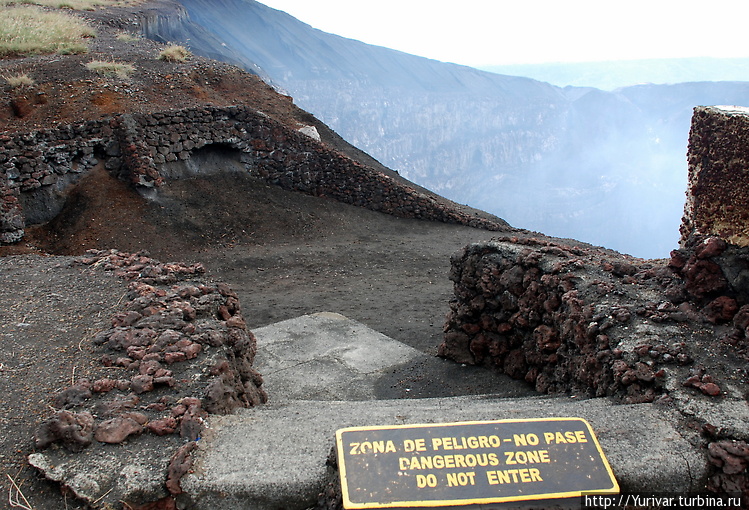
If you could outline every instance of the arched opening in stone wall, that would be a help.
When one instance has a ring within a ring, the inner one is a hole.
[[[39,179],[41,186],[21,192],[19,197],[26,226],[42,224],[50,221],[57,217],[65,207],[72,189],[80,181],[81,177],[87,174],[100,162],[106,159],[104,148],[100,146],[85,147],[74,154],[66,163],[58,163],[58,166],[48,169],[48,173]]]
[[[241,150],[229,143],[215,143],[192,151],[188,159],[169,162],[159,165],[159,174],[167,180],[174,179],[181,179],[193,177],[228,173],[247,172],[246,156]]]

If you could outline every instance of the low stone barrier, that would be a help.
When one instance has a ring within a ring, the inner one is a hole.
[[[111,318],[111,328],[101,331],[93,338],[94,354],[100,361],[96,377],[79,379],[53,397],[54,414],[37,427],[34,437],[37,452],[29,456],[30,463],[83,499],[93,491],[113,501],[154,501],[181,493],[180,478],[192,467],[191,452],[202,434],[205,420],[209,414],[229,414],[236,409],[255,406],[267,402],[261,375],[253,368],[256,346],[255,336],[247,329],[236,293],[225,283],[210,285],[200,281],[205,269],[199,264],[162,263],[142,254],[129,254],[113,250],[89,252],[77,261],[96,270],[110,271],[127,282],[122,309]],[[107,488],[99,485],[110,473],[83,481],[75,474],[78,468],[106,456],[110,470],[122,470],[123,476],[132,478],[107,492]],[[114,446],[129,442],[133,451],[128,453]]]
[[[680,283],[670,270],[646,263],[637,265],[623,257],[607,258],[600,252],[536,240],[515,239],[510,241],[471,244],[453,257],[450,278],[454,283],[455,293],[445,325],[445,337],[438,354],[462,363],[484,365],[497,368],[515,378],[526,380],[539,391],[552,393],[569,392],[586,396],[618,396],[628,402],[650,402],[663,393],[667,371],[690,364],[692,360],[685,346],[688,338],[677,326],[695,313],[690,306],[679,307],[655,293],[657,289],[680,288]]]
[[[23,238],[25,225],[47,221],[54,217],[63,206],[66,188],[101,160],[110,172],[142,189],[157,189],[167,177],[167,166],[180,161],[189,161],[195,152],[215,146],[238,152],[240,164],[252,175],[285,189],[332,198],[342,202],[405,218],[416,218],[467,225],[492,230],[506,229],[508,225],[471,216],[328,148],[314,138],[276,122],[260,112],[244,107],[207,107],[143,114],[122,114],[107,119],[57,127],[28,133],[6,133],[0,136],[0,243],[14,243]]]

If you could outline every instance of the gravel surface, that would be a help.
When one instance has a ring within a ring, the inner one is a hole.
[[[72,257],[26,256],[0,257],[0,346],[0,389],[5,403],[0,411],[0,465],[2,469],[1,486],[7,495],[11,485],[8,477],[12,477],[35,509],[66,508],[58,487],[40,480],[36,472],[26,464],[26,457],[33,449],[33,431],[37,424],[52,415],[51,397],[81,378],[91,375],[99,365],[92,353],[91,339],[95,333],[107,325],[125,291],[125,284],[112,276],[71,264]],[[67,501],[67,508],[80,508],[72,501]]]

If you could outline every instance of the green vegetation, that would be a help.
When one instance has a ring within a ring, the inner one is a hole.
[[[135,71],[135,67],[129,64],[119,63],[111,61],[105,61],[95,60],[86,64],[86,68],[101,75],[110,77],[127,78],[131,73]]]
[[[177,45],[171,45],[159,52],[158,59],[170,62],[182,62],[186,60],[191,54],[185,47]]]
[[[35,82],[28,74],[24,73],[18,73],[20,74],[4,75],[2,77],[13,89],[18,88],[26,86],[34,86]]]
[[[63,54],[75,54],[84,53],[88,50],[84,39],[96,36],[95,31],[81,20],[61,11],[51,12],[32,6],[0,7],[0,57],[56,53]]]

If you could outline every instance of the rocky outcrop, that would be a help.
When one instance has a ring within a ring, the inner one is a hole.
[[[179,166],[181,162],[187,164],[196,152],[217,148],[231,153],[235,163],[251,174],[285,189],[323,197],[401,217],[426,219],[496,230],[509,229],[505,222],[476,217],[432,196],[330,149],[313,138],[272,120],[261,112],[245,107],[207,107],[143,114],[122,114],[108,119],[26,133],[4,134],[0,148],[0,195],[3,199],[0,215],[0,240],[6,243],[19,242],[26,224],[47,221],[56,215],[63,206],[67,187],[100,161],[113,173],[142,191],[155,190],[168,178],[183,178],[187,171]]]
[[[681,245],[689,244],[692,238],[716,236],[735,246],[749,246],[749,218],[745,204],[749,203],[749,179],[746,174],[749,167],[749,147],[747,143],[749,136],[749,108],[734,106],[721,107],[697,107],[694,112],[690,133],[688,158],[689,166],[689,186],[684,216],[681,228]]]
[[[242,68],[261,77],[268,83],[273,82],[262,69],[247,56],[229,47],[218,37],[194,22],[188,14],[184,6],[174,0],[156,0],[139,7],[128,10],[127,16],[121,17],[115,16],[109,20],[110,24],[126,30],[138,29],[144,36],[161,43],[183,42],[188,44],[193,53],[209,58],[223,61]],[[226,8],[215,2],[210,8],[215,9]]]

